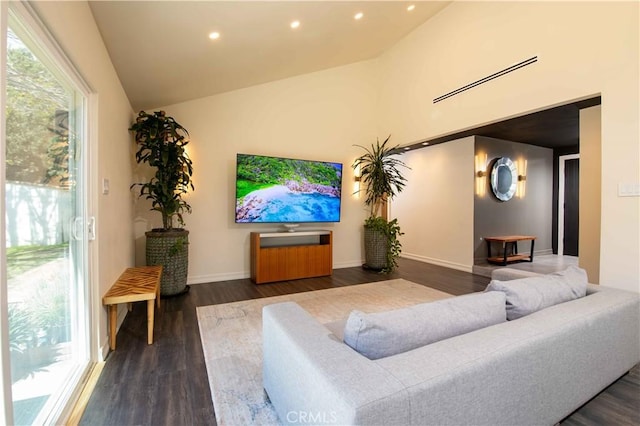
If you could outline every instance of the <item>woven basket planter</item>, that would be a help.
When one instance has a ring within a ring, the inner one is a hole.
[[[383,270],[387,265],[387,260],[388,242],[385,234],[377,230],[365,227],[364,232],[365,258],[365,267],[374,270]]]
[[[146,262],[148,266],[157,265],[162,265],[163,269],[161,281],[161,295],[166,296],[176,295],[187,291],[188,255],[188,237],[189,231],[180,229],[173,229],[168,231],[160,230],[155,230],[146,232]]]

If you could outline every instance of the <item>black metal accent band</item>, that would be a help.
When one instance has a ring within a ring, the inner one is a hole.
[[[534,63],[537,62],[537,55],[521,62],[504,69],[481,79],[474,82],[468,84],[460,88],[455,90],[433,99],[434,104],[477,86],[521,68]]]

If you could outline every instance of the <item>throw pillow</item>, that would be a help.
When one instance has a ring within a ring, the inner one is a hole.
[[[508,320],[516,319],[553,305],[561,303],[585,296],[588,282],[586,271],[576,266],[572,266],[563,271],[550,274],[506,281],[492,280],[485,291],[490,292],[503,292],[506,296],[506,311]]]
[[[367,314],[359,311],[352,311],[347,320],[344,331],[344,342],[355,350],[370,359],[377,359],[408,351],[431,343],[506,321],[505,300],[504,294],[497,292],[477,293],[416,305],[410,307],[384,312]]]

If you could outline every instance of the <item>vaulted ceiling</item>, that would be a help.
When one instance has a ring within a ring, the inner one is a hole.
[[[446,1],[188,1],[124,1],[89,1],[90,7],[117,73],[134,110],[155,108],[377,57],[414,29],[430,19],[452,2]],[[600,103],[600,97],[588,101],[570,104],[441,137],[430,141],[434,144],[474,134],[549,147],[567,147],[578,143],[578,124],[579,108]],[[290,26],[295,20],[300,24],[296,29]],[[209,38],[215,31],[217,38]]]
[[[133,1],[90,1],[89,4],[118,75],[134,110],[164,106],[232,90],[374,58],[448,5],[445,1]],[[208,38],[213,31],[220,36],[216,39]],[[293,21],[300,22],[297,28],[290,27]]]

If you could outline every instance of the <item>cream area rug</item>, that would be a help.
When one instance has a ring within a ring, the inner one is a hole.
[[[262,308],[266,305],[288,301],[295,301],[322,323],[326,323],[346,318],[353,309],[369,312],[378,312],[450,297],[449,294],[401,279],[372,283],[223,304],[198,307],[197,314],[202,343],[217,423],[220,426],[247,425],[275,425],[280,424],[277,416],[263,390],[262,377]]]

